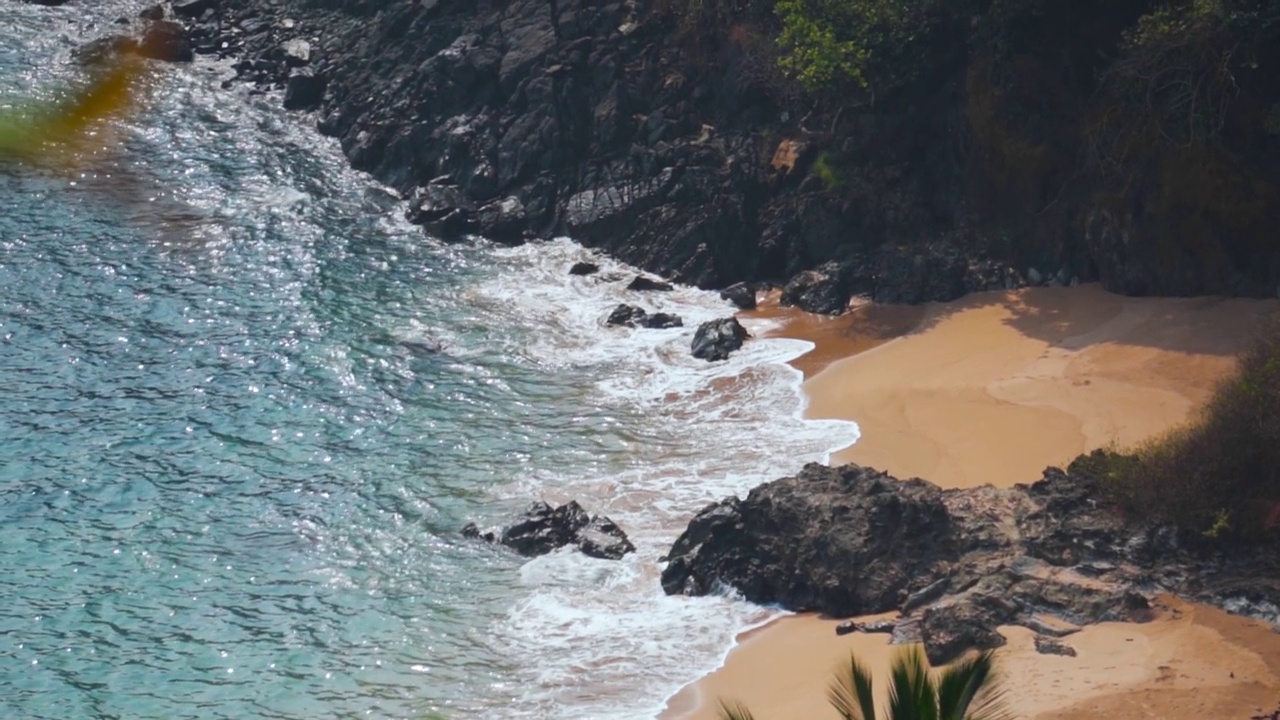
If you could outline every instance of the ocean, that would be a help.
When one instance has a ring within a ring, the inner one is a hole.
[[[858,438],[852,423],[805,421],[799,373],[785,363],[811,347],[793,339],[754,339],[728,362],[709,364],[688,356],[694,326],[733,311],[714,294],[688,288],[644,295],[623,290],[635,271],[559,237],[511,249],[482,242],[446,246],[406,223],[395,194],[348,167],[335,143],[316,134],[312,117],[284,113],[277,97],[218,87],[230,64],[202,60],[191,66],[157,66],[152,100],[144,112],[122,122],[74,172],[0,165],[0,621],[0,718],[139,718],[653,718],[678,688],[720,665],[738,632],[780,614],[732,597],[668,598],[659,587],[660,557],[699,508],[819,460]],[[0,4],[0,101],[54,92],[74,71],[71,49],[114,29],[114,18],[136,15],[145,3],[106,0],[51,8],[12,2]],[[496,528],[534,500],[578,500],[589,512],[606,514],[626,530],[639,550],[620,562],[595,560],[567,550],[531,561],[459,536],[465,522]],[[684,329],[606,329],[602,319],[622,301],[683,316]],[[583,258],[602,263],[601,277],[569,277],[568,267]]]

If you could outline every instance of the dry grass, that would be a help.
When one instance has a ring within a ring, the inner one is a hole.
[[[1192,421],[1125,454],[1110,454],[1099,473],[1127,510],[1135,514],[1174,522],[1184,529],[1200,533],[1211,539],[1258,540],[1280,527],[1280,319],[1269,322],[1251,348],[1240,356],[1237,374],[1220,384],[1209,404]]]

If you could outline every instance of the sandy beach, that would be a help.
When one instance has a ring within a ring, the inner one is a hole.
[[[1099,447],[1134,445],[1188,419],[1230,369],[1258,320],[1278,308],[1274,301],[1204,298],[1126,298],[1085,286],[973,295],[956,302],[911,308],[859,307],[839,318],[816,318],[765,303],[755,316],[784,319],[778,335],[810,339],[816,349],[795,363],[806,375],[811,417],[851,419],[859,423],[863,439],[835,456],[831,463],[858,462],[904,477],[919,476],[945,487],[1004,486],[1037,480],[1042,470]],[[1038,720],[1248,718],[1275,710],[1280,699],[1280,635],[1263,623],[1162,596],[1152,623],[1108,623],[1088,627],[1064,639],[1077,657],[1037,654],[1030,631],[1017,627],[1001,628],[1009,643],[997,653],[1014,717]],[[665,720],[711,720],[720,698],[746,702],[760,719],[838,718],[824,698],[832,673],[854,653],[883,676],[894,651],[885,635],[835,635],[837,621],[804,615],[788,617],[742,636],[722,668],[671,699]]]

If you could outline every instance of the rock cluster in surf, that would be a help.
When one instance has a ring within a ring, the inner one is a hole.
[[[522,518],[498,534],[482,531],[472,522],[462,529],[462,536],[505,545],[523,556],[532,557],[547,554],[563,547],[573,546],[588,556],[603,559],[619,559],[635,550],[625,533],[606,516],[590,515],[575,500],[555,508],[544,502],[535,502],[525,512]]]
[[[1047,637],[1064,635],[1080,624],[1112,620],[1142,620],[1148,612],[1148,595],[1171,592],[1277,622],[1280,597],[1276,560],[1266,552],[1242,550],[1233,557],[1201,555],[1194,540],[1171,527],[1130,524],[1103,499],[1098,480],[1078,462],[1067,471],[1050,467],[1039,482],[1007,489],[989,487],[943,490],[921,479],[903,480],[855,464],[833,469],[812,463],[796,475],[756,487],[745,500],[732,497],[701,510],[674,544],[661,580],[668,594],[707,594],[729,585],[751,601],[844,617],[898,611],[902,615],[892,629],[896,642],[923,642],[932,663],[947,662],[970,648],[995,648],[1005,641],[995,628],[1009,624],[1024,625]]]

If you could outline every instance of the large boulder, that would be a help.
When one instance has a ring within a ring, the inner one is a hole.
[[[796,275],[784,286],[780,300],[782,305],[798,307],[808,312],[821,314],[838,315],[844,312],[848,305],[851,294],[848,271],[837,263],[828,263],[817,269],[804,271]]]
[[[710,361],[726,360],[734,351],[740,348],[750,333],[733,317],[705,322],[700,325],[692,342],[691,351],[694,357]]]
[[[590,516],[575,500],[555,508],[542,501],[532,504],[520,520],[507,528],[499,535],[489,532],[482,533],[474,523],[470,523],[462,529],[463,536],[502,544],[527,557],[536,557],[567,546],[574,546],[588,556],[604,559],[619,559],[635,549],[623,531],[606,516]]]
[[[952,525],[939,488],[922,480],[899,481],[884,473],[852,465],[836,468],[810,463],[798,475],[754,488],[745,500],[730,497],[701,511],[674,544],[661,580],[666,593],[707,594],[724,584],[737,589],[751,602],[780,604],[795,611],[817,611],[840,617],[895,611],[923,578],[933,578],[958,556]]]

